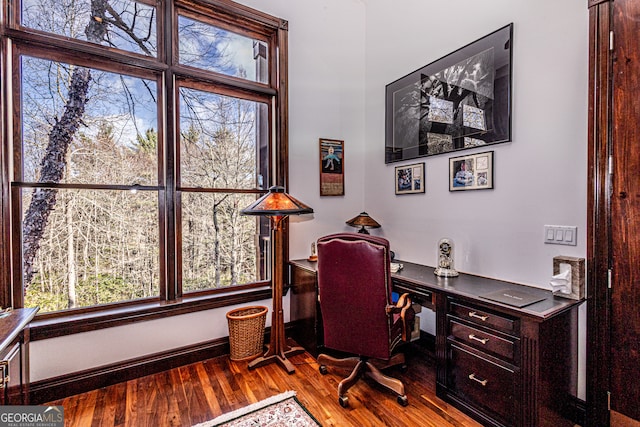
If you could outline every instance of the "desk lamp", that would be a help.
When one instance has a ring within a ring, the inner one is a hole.
[[[365,212],[361,212],[359,215],[345,222],[350,226],[355,227],[362,227],[357,233],[370,234],[365,227],[374,228],[378,228],[382,226],[379,223],[369,216],[369,214]]]
[[[266,216],[270,218],[271,222],[272,258],[272,298],[273,304],[270,343],[269,347],[265,354],[250,362],[248,366],[250,370],[276,361],[290,374],[294,373],[295,369],[292,363],[286,357],[301,353],[305,350],[301,347],[289,347],[286,343],[284,328],[284,320],[282,304],[284,278],[283,273],[283,267],[282,222],[287,216],[313,213],[313,209],[287,194],[282,186],[271,186],[269,192],[241,211],[242,215],[249,215]]]

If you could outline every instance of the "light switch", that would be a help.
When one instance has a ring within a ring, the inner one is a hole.
[[[568,229],[564,231],[564,241],[569,242],[575,241],[574,240],[574,235],[573,231],[574,230]]]
[[[577,226],[568,226],[548,225],[544,225],[544,242],[550,244],[555,244],[577,246]]]

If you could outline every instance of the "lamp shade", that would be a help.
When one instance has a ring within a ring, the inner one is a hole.
[[[353,227],[362,227],[358,232],[368,234],[365,227],[374,228],[378,228],[382,226],[379,223],[369,216],[368,212],[361,212],[360,214],[350,220],[346,221],[346,224]]]
[[[242,214],[247,215],[274,216],[280,216],[295,215],[313,213],[313,209],[286,193],[283,186],[273,186],[269,188],[269,192],[261,197],[250,205],[241,211]]]

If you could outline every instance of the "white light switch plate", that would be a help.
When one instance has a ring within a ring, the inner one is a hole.
[[[567,245],[576,246],[577,244],[577,226],[568,226],[548,225],[544,225],[544,243],[551,244]]]

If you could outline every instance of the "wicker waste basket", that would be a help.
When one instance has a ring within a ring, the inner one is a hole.
[[[226,314],[228,321],[230,352],[230,360],[243,360],[253,358],[262,353],[264,344],[265,322],[268,308],[263,306],[250,306],[232,310]]]

